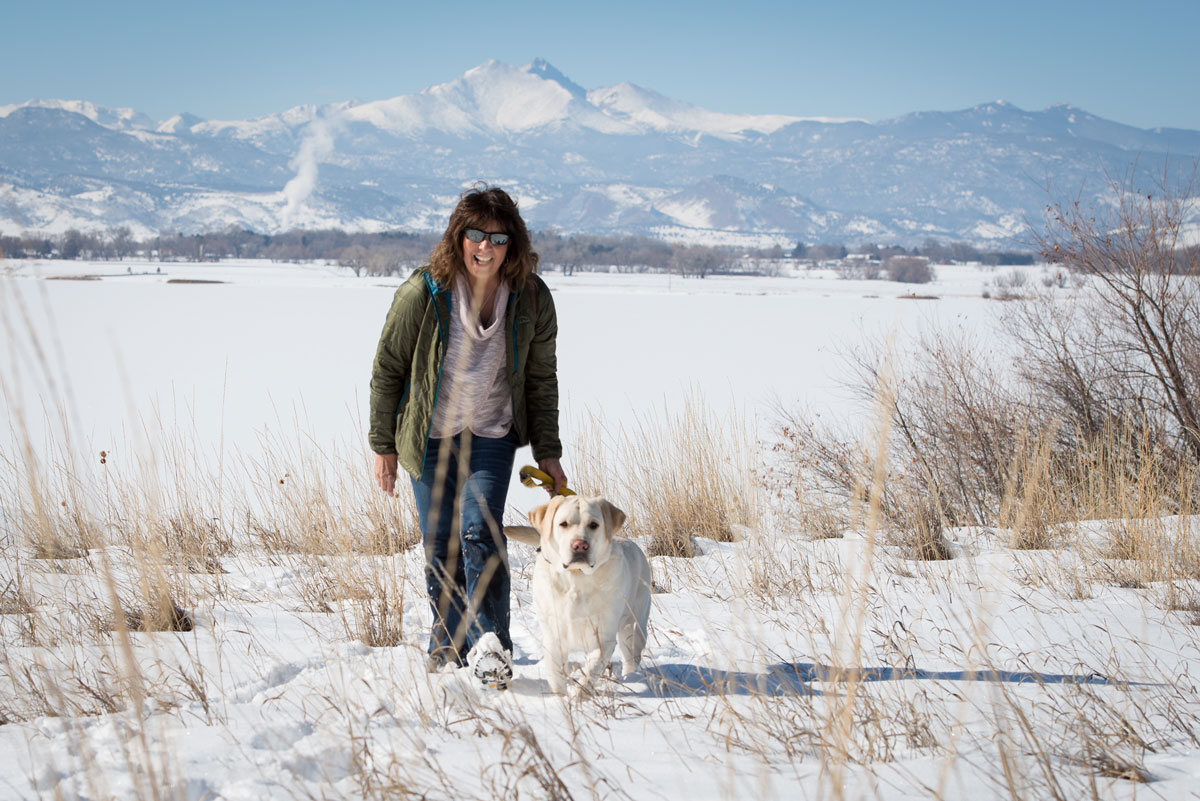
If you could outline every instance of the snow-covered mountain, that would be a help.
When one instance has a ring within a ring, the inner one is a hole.
[[[1200,154],[1200,132],[1174,129],[1138,130],[1065,105],[1029,112],[1001,101],[955,112],[920,112],[881,122],[713,112],[632,84],[587,90],[540,58],[521,68],[491,60],[442,85],[385,100],[300,107],[248,121],[203,120],[185,112],[158,123],[131,109],[106,109],[84,101],[38,100],[0,108],[0,232],[101,229],[127,224],[137,232],[201,230],[235,225],[268,232],[295,226],[439,229],[462,188],[480,179],[514,190],[531,225],[572,231],[648,233],[707,241],[918,241],[931,237],[1009,244],[1047,204],[1047,186],[1063,195],[1104,193],[1106,175],[1122,176],[1132,162],[1149,171],[1168,163],[1187,169]]]
[[[147,130],[154,127],[154,121],[147,116],[130,108],[108,108],[96,105],[88,101],[48,99],[44,100],[34,99],[21,104],[9,105],[0,105],[0,118],[6,117],[14,111],[24,108],[35,108],[59,110],[78,114],[102,126],[120,131]]]

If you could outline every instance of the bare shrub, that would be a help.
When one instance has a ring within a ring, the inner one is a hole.
[[[1042,286],[1046,288],[1055,288],[1064,289],[1070,284],[1069,273],[1065,269],[1059,268],[1052,270],[1048,269],[1044,271],[1041,279]]]
[[[1006,274],[995,276],[990,283],[996,290],[994,296],[1000,300],[1014,300],[1022,297],[1022,292],[1028,281],[1025,272],[1013,269]]]
[[[923,284],[932,282],[935,278],[935,273],[928,260],[922,257],[910,256],[893,256],[884,263],[883,268],[889,280],[904,283]]]
[[[855,388],[865,400],[879,393],[879,407],[892,432],[883,452],[885,480],[878,488],[880,512],[893,528],[893,540],[907,539],[910,554],[943,559],[946,550],[940,543],[944,527],[973,524],[994,517],[1009,480],[1016,451],[1014,434],[1021,426],[1020,412],[999,376],[974,358],[969,342],[936,335],[919,340],[909,355],[910,373],[892,382],[883,349],[860,352],[853,357],[857,378]],[[871,486],[870,476],[877,469],[869,445],[859,444],[854,437],[824,429],[799,416],[785,417],[782,442],[777,446],[787,461],[796,465],[796,480],[818,491],[831,492],[853,503],[865,503],[864,488]]]
[[[899,380],[886,409],[893,427],[885,457],[887,480],[879,492],[880,511],[890,526],[888,540],[918,558],[944,558],[942,531],[950,527],[973,525],[1000,526],[1011,530],[1010,546],[1021,549],[1043,549],[1062,544],[1068,522],[1091,517],[1142,519],[1190,510],[1197,483],[1196,471],[1178,459],[1178,452],[1153,439],[1150,429],[1114,430],[1112,421],[1093,437],[1050,416],[1033,400],[1027,387],[1003,383],[997,373],[970,358],[971,348],[939,338],[922,342],[912,373]],[[799,510],[812,504],[806,494],[830,493],[848,503],[866,503],[863,490],[874,467],[870,453],[852,437],[795,417],[785,418],[777,450],[794,469]],[[861,360],[863,395],[869,380],[882,380],[876,363]]]
[[[772,513],[778,523],[811,539],[826,539],[841,538],[850,521],[850,513],[845,502],[823,492],[815,490],[802,476],[806,466],[796,458],[794,438],[801,435],[784,424],[782,437],[770,446],[771,454],[784,454],[785,458],[768,458],[760,471]],[[786,416],[784,411],[777,408],[777,413]]]
[[[1200,250],[1185,246],[1184,233],[1195,207],[1195,178],[1180,187],[1165,175],[1155,193],[1141,190],[1132,171],[1123,183],[1112,184],[1112,208],[1096,210],[1076,203],[1053,205],[1040,243],[1047,260],[1089,279],[1073,314],[1053,315],[1043,303],[1025,309],[1013,333],[1034,358],[1028,370],[1034,376],[1063,371],[1072,379],[1068,384],[1036,382],[1046,398],[1071,411],[1088,431],[1114,414],[1140,419],[1190,452],[1192,462],[1200,462],[1200,326]]]
[[[882,267],[879,263],[864,259],[846,259],[837,263],[835,271],[839,278],[846,280],[878,280],[882,274]]]
[[[1014,367],[989,365],[977,343],[945,333],[926,335],[904,355],[886,405],[893,433],[885,456],[887,481],[880,494],[880,513],[917,542],[938,526],[1001,525],[1012,529],[1014,548],[1046,548],[1058,542],[1064,522],[1089,517],[1155,517],[1191,508],[1200,464],[1200,261],[1198,249],[1181,247],[1181,235],[1193,207],[1191,185],[1156,196],[1135,191],[1131,185],[1115,186],[1113,213],[1094,215],[1077,205],[1054,205],[1042,244],[1048,258],[1088,280],[1069,301],[1036,291],[1009,309],[1004,330],[1016,348]],[[781,451],[797,465],[797,476],[808,490],[830,492],[857,503],[875,465],[855,438],[821,428],[797,415],[784,415]],[[875,395],[890,361],[887,348],[877,345],[852,354],[853,387],[865,401]],[[995,280],[998,289],[1010,295],[1026,285],[1025,273],[1014,271]]]

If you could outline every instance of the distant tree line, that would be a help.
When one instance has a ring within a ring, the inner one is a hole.
[[[162,234],[140,240],[134,239],[129,228],[121,227],[105,233],[90,233],[73,230],[54,236],[29,235],[0,237],[0,254],[7,258],[43,258],[101,260],[118,260],[135,257],[149,261],[176,262],[219,261],[225,259],[267,259],[277,261],[335,261],[353,269],[357,273],[389,274],[425,261],[439,237],[432,234],[403,232],[353,233],[338,229],[294,230],[276,234],[262,234],[236,227],[196,234]]]
[[[264,259],[289,262],[321,260],[336,263],[354,271],[356,275],[402,275],[425,262],[440,236],[436,234],[395,231],[372,233],[349,232],[338,229],[293,230],[277,234],[263,234],[233,226],[223,230],[192,234],[176,233],[136,239],[126,226],[102,234],[71,230],[59,235],[0,236],[0,256],[7,258],[40,258],[102,260],[120,260],[135,257],[151,261],[216,261],[228,259]],[[1021,251],[984,251],[963,242],[943,243],[930,239],[918,247],[907,248],[897,245],[859,244],[852,251],[843,243],[798,244],[789,254],[778,245],[762,248],[724,247],[669,242],[645,236],[578,234],[566,235],[550,229],[532,234],[534,247],[540,255],[542,269],[569,273],[590,271],[667,272],[693,277],[721,274],[776,274],[789,260],[803,260],[812,264],[850,259],[858,264],[883,266],[879,274],[920,283],[922,270],[916,259],[929,263],[976,262],[987,264],[1032,264],[1037,254]]]
[[[836,261],[844,259],[853,254],[863,255],[874,261],[882,263],[893,257],[922,257],[933,263],[943,264],[976,262],[988,265],[1030,265],[1036,262],[1039,256],[1031,250],[982,250],[966,242],[942,242],[929,237],[921,245],[906,249],[898,245],[881,246],[873,243],[861,244],[850,250],[844,243],[826,243],[809,245],[803,242],[798,243],[791,253],[793,258],[817,261]]]
[[[135,257],[151,261],[217,261],[227,259],[264,259],[293,262],[319,260],[333,262],[353,270],[356,275],[391,275],[405,273],[426,262],[440,235],[404,232],[354,233],[337,229],[297,230],[271,235],[234,227],[220,231],[191,234],[167,234],[136,240],[126,226],[102,234],[72,230],[60,235],[0,236],[0,255],[7,258],[46,258],[76,260],[119,260]],[[533,246],[540,256],[542,268],[568,273],[598,270],[628,272],[668,271],[696,277],[742,270],[743,250],[671,243],[643,236],[562,235],[552,230],[533,233]],[[776,245],[771,254],[783,259],[783,250]]]
[[[692,244],[671,243],[645,236],[629,236],[581,234],[566,236],[550,230],[533,234],[533,244],[543,267],[571,274],[577,271],[670,272],[686,276],[704,277],[711,274],[730,274],[743,271],[743,250]]]

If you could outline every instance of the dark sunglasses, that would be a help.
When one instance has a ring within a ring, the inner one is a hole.
[[[473,242],[480,243],[487,237],[491,244],[497,247],[506,245],[509,241],[510,237],[507,233],[497,232],[490,233],[474,228],[465,228],[464,235]]]

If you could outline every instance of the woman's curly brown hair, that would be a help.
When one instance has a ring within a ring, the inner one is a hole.
[[[468,228],[484,229],[488,223],[494,221],[510,237],[500,275],[513,291],[520,291],[529,275],[536,272],[539,258],[532,248],[529,234],[515,201],[502,189],[481,184],[465,192],[450,217],[446,231],[430,257],[431,274],[440,287],[449,288],[455,275],[460,271],[465,271],[463,249],[464,232]]]

